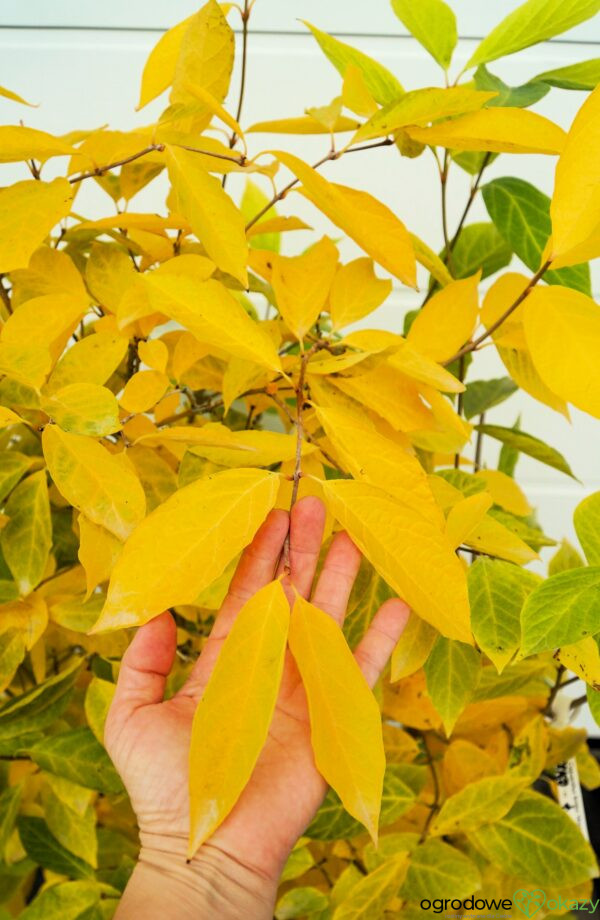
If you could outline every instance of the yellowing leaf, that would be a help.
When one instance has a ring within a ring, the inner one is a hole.
[[[81,511],[94,523],[104,527],[120,539],[125,539],[145,515],[145,497],[138,479],[125,462],[125,458],[111,454],[96,441],[87,437],[63,432],[55,425],[46,425],[42,437],[44,454],[52,477],[58,489],[68,502]]]
[[[472,532],[481,521],[492,504],[491,496],[484,491],[467,497],[453,505],[448,515],[445,534],[450,546],[454,549],[467,540]]]
[[[329,296],[329,311],[331,316],[333,329],[336,330],[355,322],[372,312],[387,298],[392,288],[391,280],[377,278],[373,270],[373,263],[371,259],[362,257],[339,267],[332,284]]]
[[[328,237],[323,237],[320,241],[300,256],[288,257],[273,254],[272,284],[280,313],[289,328],[299,339],[303,339],[305,335],[315,323],[324,307],[337,266],[338,254],[336,247]]]
[[[391,365],[397,368],[408,376],[437,390],[455,393],[464,391],[464,384],[438,364],[423,355],[408,341],[398,336],[398,344],[388,360]]]
[[[357,131],[350,141],[352,145],[372,138],[383,137],[408,126],[420,125],[425,126],[433,121],[480,110],[486,102],[495,97],[497,93],[481,92],[467,86],[454,86],[447,88],[429,87],[408,92],[375,113]]]
[[[486,490],[491,494],[495,504],[518,516],[526,516],[530,514],[532,509],[523,492],[514,479],[499,470],[479,470],[475,475],[485,483]]]
[[[295,458],[297,443],[296,435],[264,430],[249,430],[229,432],[225,427],[212,422],[200,429],[207,434],[205,444],[196,442],[190,448],[191,452],[221,466],[238,467],[242,465],[249,467],[263,467],[282,462],[289,462]],[[303,441],[301,455],[305,456],[315,452],[317,448]],[[223,434],[222,446],[211,445],[209,439],[212,433],[218,437],[219,433]]]
[[[155,370],[164,373],[166,369],[169,356],[168,349],[164,342],[160,339],[155,339],[151,340],[138,342],[138,353],[142,363]]]
[[[441,290],[432,296],[415,317],[407,337],[409,342],[424,355],[442,363],[452,356],[469,340],[476,326],[478,315],[478,288],[480,273],[464,279],[450,282]]]
[[[116,685],[109,681],[94,676],[87,687],[84,703],[84,709],[87,721],[93,733],[98,741],[103,745],[104,727],[110,706],[114,697]]]
[[[243,216],[223,189],[220,182],[208,173],[199,163],[195,154],[177,147],[167,147],[167,163],[172,186],[177,198],[179,209],[189,222],[195,234],[202,243],[211,259],[224,271],[232,275],[246,287],[248,283],[246,267],[248,259],[248,248],[245,233]]]
[[[405,878],[409,864],[407,852],[399,852],[389,858],[367,875],[360,878],[337,908],[333,916],[335,920],[370,920],[377,916],[383,916],[387,905],[397,896],[399,888]]]
[[[501,773],[502,767],[491,755],[472,742],[460,738],[452,741],[446,749],[442,765],[442,773],[444,785],[449,797],[474,782],[484,777]]]
[[[170,97],[170,103],[187,102],[186,84],[190,83],[206,89],[217,101],[222,101],[226,96],[230,80],[234,54],[234,35],[218,3],[213,0],[208,0],[195,15],[190,18],[189,23],[182,37],[173,77],[173,87]]]
[[[473,695],[481,674],[481,656],[472,646],[440,635],[437,639],[424,667],[428,693],[435,708],[441,717],[446,734],[450,735],[460,714]]]
[[[393,682],[409,676],[419,670],[424,664],[432,648],[438,634],[435,629],[413,612],[411,612],[408,622],[392,654],[391,661],[391,678]]]
[[[168,88],[172,82],[175,74],[175,70],[184,34],[194,17],[190,16],[167,31],[163,34],[148,56],[142,75],[139,100],[137,110],[142,108]]]
[[[113,393],[105,387],[90,383],[73,383],[55,391],[51,397],[41,399],[41,406],[44,412],[65,431],[77,434],[95,437],[103,437],[120,429],[120,423],[118,415],[118,405]]]
[[[600,492],[594,492],[581,501],[576,508],[573,517],[574,526],[588,563],[592,565],[600,565]],[[573,553],[577,553],[573,548],[569,547]],[[580,561],[580,565],[584,564]]]
[[[113,571],[104,608],[93,630],[98,631],[142,624],[171,606],[193,603],[200,592],[215,580],[230,562],[250,541],[276,500],[279,483],[278,475],[264,471],[246,469],[228,471],[198,480],[179,490],[147,516],[126,543]]]
[[[68,295],[53,295],[49,294],[34,298],[25,302],[12,313],[2,328],[2,343],[17,346],[47,347],[54,360],[57,359],[85,310],[80,301]]]
[[[377,262],[409,286],[416,287],[416,263],[411,239],[404,225],[387,206],[363,191],[331,183],[299,158],[282,151],[273,151],[274,155],[295,174],[302,183],[302,194],[311,201],[337,226],[346,233]]]
[[[48,492],[45,471],[40,471],[27,477],[12,492],[5,507],[9,521],[0,533],[0,542],[5,560],[22,595],[27,595],[37,586],[44,574],[52,541],[52,530]]]
[[[395,429],[401,431],[410,431],[435,427],[433,417],[429,409],[424,405],[415,382],[387,362],[377,365],[373,370],[354,376],[338,376],[331,378],[331,382],[344,393],[371,409],[387,421]]]
[[[0,190],[0,272],[4,273],[16,269],[26,267],[32,254],[59,220],[69,213],[73,196],[72,186],[63,178],[57,178],[49,183],[33,180],[26,180]]]
[[[154,407],[164,394],[169,384],[169,380],[165,373],[155,370],[142,370],[133,374],[127,382],[119,400],[120,405],[129,413],[133,414],[147,411]]]
[[[346,67],[343,78],[342,97],[343,106],[360,115],[368,117],[372,115],[377,109],[377,105],[367,86],[365,79],[359,67],[355,64],[349,63]]]
[[[37,345],[0,342],[0,372],[19,382],[38,390],[43,383],[51,367],[52,361],[50,353],[46,347]]]
[[[332,512],[384,580],[424,619],[446,636],[471,643],[469,612],[465,573],[459,561],[442,534],[434,524],[410,507],[388,496],[380,489],[358,482],[338,480],[324,482],[323,487],[326,500]]]
[[[289,640],[292,653],[299,669],[307,696],[311,726],[311,739],[316,765],[323,777],[339,796],[346,810],[366,827],[373,839],[377,840],[385,761],[379,708],[339,627],[333,618],[297,595],[292,612]]]
[[[216,664],[195,712],[192,730],[189,765],[190,787],[190,828],[189,857],[212,834],[230,812],[249,780],[265,742],[278,695],[283,667],[290,618],[288,601],[278,580],[260,589],[242,608],[221,648]],[[223,712],[227,712],[231,731],[223,732]],[[237,701],[231,713],[229,702],[233,693]]]
[[[85,276],[88,287],[100,305],[114,313],[117,312],[120,302],[127,290],[132,286],[138,275],[128,253],[116,245],[96,242],[93,246],[86,264]]]
[[[600,417],[600,384],[596,370],[598,350],[600,346],[600,307],[589,297],[572,289],[553,285],[538,288],[531,292],[524,305],[524,325],[527,342],[535,367],[543,381],[559,396],[581,409],[596,417]]]
[[[419,4],[412,3],[408,0],[392,0],[392,8],[397,17],[411,33],[446,71],[449,66],[457,40],[457,29],[456,18],[451,8],[442,0],[421,0]]]
[[[502,818],[512,807],[521,791],[528,783],[530,779],[508,774],[509,775],[485,777],[468,785],[463,789],[446,799],[430,827],[430,834],[434,836],[469,832],[487,824],[492,824]]]
[[[413,139],[432,146],[440,146],[461,151],[467,150],[517,153],[560,154],[564,146],[566,135],[560,127],[542,116],[525,109],[508,107],[492,107],[445,121],[431,127],[406,127],[408,134]]]
[[[75,151],[72,146],[60,138],[39,130],[22,126],[2,125],[0,129],[0,162],[5,163],[24,161],[34,159],[44,162],[50,158],[56,156],[72,155]]]
[[[443,519],[436,504],[424,470],[419,461],[395,442],[383,436],[363,413],[337,407],[316,407],[316,414],[343,465],[355,478],[379,487],[439,525],[443,526]]]
[[[212,279],[201,283],[190,277],[153,273],[145,279],[149,299],[153,309],[170,317],[190,331],[200,342],[277,371],[281,370],[281,364],[273,341],[258,323],[254,322],[239,303],[222,284]]]
[[[18,415],[10,409],[0,405],[0,428],[4,428],[16,424],[21,424],[24,420]]]
[[[539,558],[538,554],[516,534],[507,527],[487,513],[473,528],[465,539],[466,545],[484,553],[521,565],[525,564]]]
[[[330,134],[329,129],[315,118],[309,115],[257,122],[247,129],[245,133],[267,133],[307,135],[318,134]],[[360,123],[355,120],[341,115],[336,121],[333,129],[334,133],[356,130]]]
[[[104,384],[120,364],[127,350],[127,338],[116,334],[107,332],[97,332],[81,339],[66,351],[54,369],[45,388],[45,393],[50,394],[68,385],[79,383],[86,383],[100,385]]]
[[[577,675],[589,685],[600,691],[600,652],[596,641],[593,637],[589,636],[571,645],[566,645],[559,649],[556,656],[561,664]]]
[[[103,527],[93,523],[84,514],[80,514],[78,519],[80,542],[78,553],[79,560],[85,571],[86,577],[86,600],[88,599],[96,587],[109,579],[116,560],[122,549],[122,543],[111,533]]]

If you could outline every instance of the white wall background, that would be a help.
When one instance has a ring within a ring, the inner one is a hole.
[[[40,105],[31,110],[0,99],[0,116],[6,124],[22,118],[25,124],[59,134],[75,128],[94,128],[105,124],[125,130],[151,122],[162,109],[164,99],[135,114],[141,72],[147,54],[163,30],[193,12],[200,3],[193,0],[106,0],[101,4],[83,0],[60,0],[51,4],[41,0],[2,0],[0,7],[0,82]],[[408,89],[442,84],[439,67],[405,31],[392,12],[388,0],[371,0],[369,4],[337,0],[257,0],[251,21],[246,102],[242,122],[246,126],[258,120],[301,114],[306,106],[324,104],[340,92],[340,78],[297,18],[302,18],[338,35],[383,62]],[[489,415],[492,422],[512,424],[520,412],[523,429],[549,442],[564,453],[581,484],[524,457],[519,462],[520,479],[547,533],[558,539],[566,535],[575,542],[571,521],[573,509],[583,496],[600,488],[600,423],[573,409],[571,421],[519,393]],[[431,156],[406,161],[385,148],[328,164],[325,174],[347,184],[365,188],[388,203],[409,227],[437,250],[442,242],[435,164]],[[509,84],[518,85],[541,71],[600,56],[600,15],[556,40],[536,46],[489,67]],[[461,36],[451,71],[457,74],[481,37],[519,3],[514,0],[486,3],[475,0],[453,0]],[[503,155],[488,169],[488,176],[513,175],[528,179],[549,194],[552,189],[554,157]],[[553,89],[535,108],[567,129],[585,94]],[[418,303],[421,297],[399,287],[387,303],[371,318],[376,325],[401,331],[404,312]],[[454,227],[466,200],[469,178],[456,167],[449,181],[449,224]],[[78,209],[100,217],[114,212],[112,201],[90,181],[78,201]],[[286,138],[284,145],[310,161],[325,152],[326,138]],[[300,214],[316,229],[332,230],[309,204],[292,195],[280,208]],[[135,210],[162,210],[165,187],[158,183],[135,198]],[[506,373],[491,349],[479,358],[471,379]],[[271,135],[249,135],[251,153],[282,142]],[[21,177],[21,167],[4,167],[2,185]],[[472,208],[470,221],[488,219],[482,201]],[[488,440],[484,459],[493,466],[498,449]],[[232,83],[234,103],[240,74],[235,71]],[[354,255],[353,244],[344,244],[344,257]],[[600,275],[596,266],[594,290],[600,292]],[[229,17],[237,30],[238,18],[233,10]],[[305,245],[302,234],[298,234],[295,245]],[[235,181],[228,186],[235,193]]]

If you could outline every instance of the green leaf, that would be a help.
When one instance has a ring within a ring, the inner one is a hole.
[[[382,828],[394,823],[398,818],[412,807],[426,779],[426,772],[424,768],[417,766],[415,771],[412,764],[388,764],[384,778],[380,823]],[[365,831],[363,825],[348,814],[343,807],[341,801],[334,791],[330,789],[316,815],[306,831],[304,836],[320,840],[332,840],[357,836]]]
[[[391,857],[403,852],[412,853],[419,844],[420,840],[420,834],[411,832],[392,832],[381,837],[376,848],[371,841],[367,843],[363,849],[363,857],[364,863],[368,871],[371,872]]]
[[[119,430],[121,426],[119,419],[119,406],[113,393],[108,388],[92,383],[73,383],[55,391],[51,396],[42,398],[41,407],[45,413],[65,431],[93,437],[103,437]]]
[[[463,411],[466,418],[470,419],[502,403],[518,390],[518,387],[510,377],[504,377],[488,380],[478,380],[467,384],[463,397]]]
[[[470,835],[477,848],[481,850],[487,859],[506,873],[525,880],[530,884],[547,885],[549,878],[557,888],[580,884],[592,878],[597,874],[596,862],[590,846],[583,837],[577,825],[554,801],[533,791],[524,791],[509,812],[497,822],[481,828]]]
[[[354,649],[365,633],[373,617],[384,601],[394,596],[394,592],[379,575],[375,572],[369,564],[363,562],[352,592],[343,626],[343,632],[350,647]]]
[[[521,614],[522,642],[521,654],[526,656],[574,643],[597,632],[600,621],[600,566],[571,569],[551,576],[532,592],[526,600]]]
[[[415,848],[412,853],[406,878],[400,890],[400,896],[405,899],[419,901],[423,899],[446,898],[465,898],[479,888],[481,883],[478,869],[470,859],[457,849],[435,838],[431,838]]]
[[[575,510],[573,518],[575,529],[589,565],[600,565],[600,492],[596,492],[583,500]]]
[[[21,802],[22,790],[22,784],[7,787],[0,796],[0,862],[5,861],[5,854],[6,846],[14,828]]]
[[[539,527],[529,525],[521,518],[511,513],[501,509],[496,508],[492,508],[488,514],[517,536],[533,549],[537,552],[541,547],[548,546],[555,546],[557,541],[545,535]]]
[[[558,550],[550,560],[548,566],[548,574],[553,575],[563,571],[584,566],[584,561],[576,549],[564,538]]]
[[[100,903],[100,889],[96,884],[82,881],[73,881],[55,884],[38,894],[35,898],[20,914],[20,920],[81,920],[91,920],[88,912]]]
[[[0,741],[17,738],[25,732],[37,731],[46,727],[61,715],[67,705],[72,688],[81,668],[82,663],[81,659],[76,659],[68,667],[58,674],[52,676],[42,683],[20,695],[12,698],[0,705]]]
[[[500,234],[493,223],[480,222],[467,225],[462,230],[452,251],[452,273],[457,280],[473,275],[481,268],[483,279],[493,274],[510,263],[512,256],[512,250]],[[445,251],[441,251],[441,258],[445,257]]]
[[[401,852],[382,863],[373,871],[353,885],[347,897],[337,908],[334,914],[334,920],[372,920],[376,917],[384,917],[387,904],[397,895],[399,888],[406,876],[408,865],[407,852]]]
[[[521,636],[520,618],[521,610],[526,598],[541,581],[540,577],[516,565],[507,562],[480,557],[469,567],[468,582],[473,634],[479,646],[495,665],[497,672],[501,673],[519,647]]]
[[[458,641],[439,636],[424,666],[428,693],[436,710],[442,718],[446,734],[450,735],[460,713],[471,697],[479,679],[481,667],[481,656],[473,647]]]
[[[310,30],[324,53],[343,78],[348,64],[356,66],[361,72],[367,88],[372,96],[380,105],[384,105],[398,98],[404,91],[402,86],[393,74],[382,65],[362,52],[318,29],[305,20],[301,20]]]
[[[452,160],[471,176],[477,176],[483,168],[492,163],[500,154],[483,151],[451,151],[451,156]]]
[[[94,793],[61,777],[48,774],[44,779],[42,790],[42,802],[44,809],[44,816],[50,831],[68,851],[93,866],[97,866],[96,813],[93,804]]]
[[[432,56],[444,70],[448,69],[457,40],[457,26],[454,11],[442,0],[419,0],[418,4],[409,0],[392,0],[392,9],[398,18],[408,30]]]
[[[485,184],[481,190],[484,202],[490,216],[500,233],[527,267],[534,272],[539,269],[544,249],[551,233],[550,198],[530,183],[516,177],[502,177]],[[589,295],[591,294],[591,285],[589,263],[583,264],[544,273],[544,280],[549,284],[558,284],[573,288]]]
[[[498,470],[513,478],[520,454],[518,449],[506,443],[503,443],[498,458]],[[512,427],[511,431],[520,431],[520,426],[521,418],[520,414],[515,423]]]
[[[48,491],[45,471],[40,470],[28,477],[15,488],[6,505],[5,512],[10,519],[2,531],[0,539],[3,554],[22,595],[27,595],[34,589],[43,577],[52,543],[52,532]]]
[[[315,860],[308,846],[297,846],[291,853],[285,864],[280,877],[280,883],[297,878],[312,868],[315,864]]]
[[[313,887],[298,887],[288,891],[281,897],[277,903],[274,915],[277,920],[295,920],[295,918],[309,917],[326,909],[330,902],[324,893]]]
[[[489,72],[484,65],[480,65],[474,75],[474,84],[477,89],[483,91],[494,91],[499,94],[487,103],[485,107],[503,106],[524,108],[534,104],[546,95],[550,87],[533,81],[516,87],[512,87],[506,84],[497,76]]]
[[[16,451],[3,450],[0,454],[0,501],[4,500],[31,466],[33,458],[25,455]]]
[[[486,488],[485,482],[482,479],[475,476],[462,470],[450,469],[437,470],[434,475],[439,476],[460,491],[466,497],[483,492]]]
[[[23,815],[18,818],[17,826],[21,842],[28,856],[38,864],[45,868],[62,875],[82,879],[94,877],[94,871],[92,866],[75,856],[62,846],[50,832],[46,823],[42,818]]]
[[[600,0],[527,0],[523,4],[503,19],[481,42],[467,63],[467,68],[503,57],[563,33],[574,26],[594,16],[600,9]]]
[[[571,477],[576,479],[566,460],[558,451],[533,436],[519,430],[495,425],[475,425],[476,430],[497,440],[503,444],[515,449]]]
[[[586,690],[588,703],[591,714],[598,726],[600,726],[600,690],[595,689],[589,685],[587,685]]]
[[[448,835],[473,831],[484,825],[497,822],[512,808],[518,795],[529,781],[528,777],[504,775],[485,777],[469,784],[453,795],[446,799],[430,827],[430,835],[435,836]]]
[[[500,675],[493,667],[483,667],[480,680],[472,698],[472,702],[496,699],[503,696],[516,695],[528,696],[543,695],[547,694],[547,684],[544,680],[548,673],[548,662],[534,658],[511,663]]]
[[[5,689],[11,682],[18,668],[25,656],[27,649],[24,637],[22,630],[14,628],[3,631],[0,635],[0,691]]]
[[[586,61],[578,62],[574,64],[544,72],[533,78],[532,82],[544,82],[551,86],[571,90],[593,90],[600,81],[600,57]]]
[[[35,744],[29,751],[31,758],[41,768],[85,787],[107,793],[123,793],[123,785],[106,752],[88,728],[77,728],[51,736]]]

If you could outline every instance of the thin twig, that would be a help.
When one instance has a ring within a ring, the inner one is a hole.
[[[433,783],[434,793],[434,799],[428,815],[422,830],[419,843],[422,843],[426,838],[431,823],[435,815],[439,808],[440,796],[440,789],[439,782],[431,753],[428,747],[424,732],[421,737],[431,774]]]
[[[474,472],[481,470],[481,465],[483,441],[483,433],[481,428],[485,423],[485,414],[483,411],[479,417],[478,427],[476,441],[474,461]]]
[[[459,360],[458,378],[462,384],[464,382],[465,370],[465,359],[463,355]],[[464,393],[462,392],[458,394],[457,403],[457,412],[458,416],[462,416],[463,404],[463,399]],[[460,464],[460,450],[454,455],[454,468],[459,470]]]
[[[227,162],[234,163],[239,166],[244,166],[246,162],[246,157],[241,153],[237,156],[214,152],[188,145],[180,144],[173,144],[172,146],[191,152],[227,161]]]
[[[304,396],[304,391],[307,363],[318,347],[315,345],[302,354],[296,392],[296,446],[292,493],[290,501],[290,513],[297,499],[300,480],[302,474],[301,469],[302,448],[304,436],[303,418]],[[288,576],[291,572],[290,557],[290,530],[289,525],[283,548],[283,564],[284,570]]]
[[[559,665],[556,674],[555,682],[550,691],[545,709],[544,710],[544,714],[550,716],[552,715],[552,709],[554,701],[562,685],[562,677],[566,670],[565,666]]]
[[[449,254],[452,252],[462,231],[466,218],[475,199],[481,180],[484,171],[489,162],[492,153],[488,151],[483,159],[481,167],[477,176],[471,187],[470,193],[462,215],[459,221],[456,231],[448,245]]]
[[[442,363],[445,367],[467,354],[478,349],[481,344],[497,330],[525,299],[541,278],[551,264],[551,260],[547,260],[532,277],[526,287],[516,299],[502,314],[496,321],[489,326],[485,332],[475,339],[468,343],[449,359]]]
[[[450,242],[448,230],[447,213],[447,185],[449,161],[448,156],[448,150],[444,150],[443,164],[440,170],[441,202],[442,226],[443,236],[446,254],[446,264],[451,268],[451,257]]]
[[[164,151],[164,144],[152,144],[142,150],[135,153],[130,156],[101,167],[97,167],[93,170],[71,177],[68,181],[72,184],[78,183],[84,179],[98,177],[103,175],[107,172],[111,170],[134,161],[152,152],[158,151],[160,152]]]

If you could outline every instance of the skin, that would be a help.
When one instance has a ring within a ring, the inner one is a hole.
[[[325,520],[324,506],[314,497],[305,497],[294,506],[290,516],[283,510],[272,511],[243,555],[210,636],[184,687],[169,700],[163,701],[165,685],[176,651],[176,628],[170,613],[164,613],[140,628],[124,656],[115,695],[106,724],[105,745],[128,790],[138,821],[142,846],[138,862],[115,915],[118,920],[133,918],[212,918],[218,914],[222,920],[272,918],[279,876],[289,853],[317,811],[327,788],[313,761],[306,698],[294,660],[287,652],[280,694],[267,741],[248,784],[233,810],[188,864],[186,858],[189,818],[188,787],[188,750],[194,711],[207,683],[222,644],[244,602],[279,573],[277,566],[289,523],[291,580],[296,589],[341,624],[362,556],[345,532],[335,535],[318,580],[313,585]],[[409,609],[403,601],[394,599],[384,602],[354,654],[370,686],[377,681],[408,619]]]

